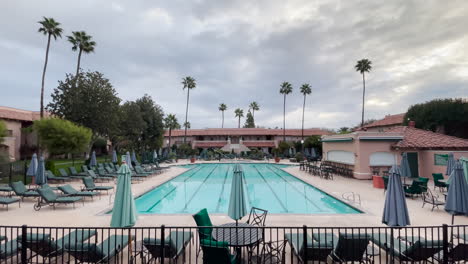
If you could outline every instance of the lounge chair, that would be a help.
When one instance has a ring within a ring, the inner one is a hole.
[[[209,216],[208,212],[206,208],[205,208],[193,215],[193,217],[198,227],[200,227],[198,230],[199,235],[200,239],[210,239],[214,240],[213,236],[212,238],[213,225]]]
[[[112,258],[116,256],[128,245],[129,241],[129,236],[125,235],[112,235],[105,240],[99,244],[91,243],[79,243],[75,245],[76,246],[64,249],[77,260],[80,262],[91,263],[108,263]]]
[[[86,172],[87,171],[79,172],[77,171],[75,167],[69,167],[69,170],[71,174],[71,177],[80,177],[80,178],[88,176]]]
[[[75,202],[80,201],[83,199],[80,197],[68,197],[58,196],[54,193],[52,189],[45,187],[47,188],[41,188],[37,190],[41,198],[34,206],[34,210],[38,211],[40,210],[42,206],[48,205],[52,206],[55,211],[55,205],[58,204],[73,204],[74,209],[75,207]]]
[[[17,239],[13,239],[15,240],[8,240],[3,243],[0,244],[0,260],[5,260],[9,258],[18,254],[18,251],[21,247],[21,245]]]
[[[67,185],[60,186],[58,187],[65,195],[69,196],[86,197],[91,197],[92,200],[96,194],[97,196],[97,193],[96,192],[88,191],[79,191],[73,188],[71,185],[67,184]]]
[[[135,172],[142,175],[152,176],[154,174],[153,172],[149,172],[145,171],[144,170],[141,166],[135,166]]]
[[[111,173],[107,172],[104,168],[99,168],[97,169],[98,173],[98,176],[101,177],[110,177],[114,178],[118,177],[118,174],[116,173]]]
[[[411,262],[418,261],[426,261],[430,258],[434,257],[437,253],[443,250],[443,240],[426,240],[422,238],[416,237],[409,237],[407,241],[400,238],[396,238],[392,237],[386,233],[376,233],[371,236],[371,241],[376,245],[388,253],[390,257],[394,257],[400,260],[400,262],[407,261]]]
[[[7,212],[8,210],[9,205],[10,205],[17,202],[19,203],[19,207],[21,207],[20,200],[20,198],[4,197],[0,197],[0,205],[6,206]]]
[[[203,253],[203,264],[233,264],[237,263],[237,259],[236,255],[232,255],[229,250],[228,243],[224,241],[217,241],[210,239],[201,239],[200,243]]]
[[[6,196],[11,196],[11,195],[13,192],[12,188],[9,186],[5,185],[1,185],[0,188],[0,192],[6,193],[8,195]]]
[[[105,176],[97,175],[96,174],[93,170],[88,170],[88,175],[92,177],[93,179],[100,180],[110,181],[114,180],[114,177]]]
[[[186,245],[191,241],[192,237],[192,232],[173,231],[164,239],[164,250],[165,254],[164,257],[167,258],[177,259],[181,254],[185,252]],[[148,261],[149,263],[153,260],[161,259],[161,253],[162,247],[160,239],[148,238],[143,238],[143,246],[149,251],[150,257]]]
[[[69,180],[71,179],[68,177],[58,177],[53,174],[50,170],[46,170],[46,174],[48,181],[59,181],[63,182]]]
[[[95,192],[98,191],[98,192],[102,191],[106,191],[106,193],[107,193],[115,187],[109,186],[96,186],[94,182],[93,178],[89,177],[85,177],[87,178],[83,178],[83,183],[85,186],[84,190],[89,191]]]
[[[353,262],[351,263],[357,262],[362,263],[367,261],[365,254],[370,238],[368,235],[360,234],[356,234],[340,233],[337,242],[332,251],[328,257],[327,263],[331,263],[338,262],[338,263]]]
[[[439,206],[445,205],[445,202],[438,200],[438,195],[433,194],[428,188],[427,191],[422,194],[423,202],[422,208],[426,203],[432,205],[432,209],[431,210],[432,212],[435,208],[439,208]]]
[[[31,189],[27,189],[23,182],[19,181],[17,182],[15,182],[11,183],[11,187],[16,196],[18,196],[22,199],[20,200],[24,200],[24,198],[28,198],[30,197],[35,198],[39,197],[39,193],[36,191]]]
[[[444,180],[443,174],[441,173],[432,173],[432,175],[434,182],[434,190],[437,186],[442,192],[443,189],[447,189],[449,185],[447,183],[443,182],[440,181],[443,180]]]
[[[84,229],[86,230],[77,230],[73,231],[59,239],[55,240],[51,238],[50,234],[41,234],[31,233],[27,235],[27,243],[22,243],[28,246],[26,247],[36,254],[44,258],[48,258],[50,263],[51,258],[62,255],[64,251],[68,249],[77,247],[77,245],[82,243],[92,237],[96,235],[96,230]],[[33,255],[29,258],[31,259],[36,256]]]
[[[298,257],[301,262],[304,262],[303,258],[306,252],[307,257],[307,261],[326,261],[333,249],[333,244],[337,239],[334,240],[330,238],[323,238],[321,234],[317,240],[313,239],[308,233],[307,236],[307,245],[306,250],[304,247],[304,237],[303,233],[287,233],[284,235],[286,240],[291,246],[294,254]],[[307,252],[303,251],[307,250]],[[325,235],[329,234],[322,234]]]

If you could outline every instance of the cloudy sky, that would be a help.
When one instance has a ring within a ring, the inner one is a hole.
[[[105,1],[87,0],[74,1],[54,0],[29,1],[21,0],[1,0],[0,5],[0,89],[0,105],[39,111],[40,84],[47,38],[36,32],[42,16],[53,17],[63,25],[64,37],[52,43],[46,80],[46,102],[50,101],[50,95],[58,80],[75,69],[77,56],[65,38],[71,31],[84,30],[97,42],[96,52],[82,57],[82,69],[101,71],[109,78],[123,100],[133,100],[147,93],[161,105],[166,113],[175,113],[180,120],[184,119],[186,93],[182,90],[181,79],[189,74],[197,80],[197,88],[191,92],[189,120],[193,128],[220,127],[221,115],[217,108],[222,101],[227,104],[226,127],[235,127],[234,108],[243,108],[246,113],[250,101],[257,101],[262,109],[256,114],[256,125],[268,127],[282,127],[282,96],[278,93],[283,80],[292,83],[294,90],[287,98],[287,127],[300,127],[303,96],[299,92],[300,85],[308,82],[312,87],[312,95],[307,99],[305,127],[324,127],[333,128],[356,125],[360,120],[362,85],[362,76],[353,70],[357,60],[368,57],[373,63],[373,70],[367,77],[366,118],[380,118],[385,115],[404,112],[410,105],[437,98],[468,97],[468,3],[464,0],[441,1],[437,0],[417,1],[400,0],[384,1],[236,0]]]

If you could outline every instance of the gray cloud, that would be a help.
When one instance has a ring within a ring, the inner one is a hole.
[[[189,118],[193,128],[220,126],[220,115],[217,106],[222,102],[227,103],[226,126],[235,127],[237,123],[232,110],[239,107],[245,110],[252,100],[259,102],[261,109],[256,115],[258,125],[270,127],[282,126],[282,97],[278,92],[282,81],[290,81],[295,90],[287,99],[287,126],[300,127],[303,99],[298,89],[302,83],[310,83],[314,91],[307,101],[306,127],[329,127],[350,126],[359,122],[362,78],[353,68],[357,59],[368,58],[373,61],[374,69],[367,77],[366,117],[379,118],[386,114],[404,112],[410,105],[435,98],[466,97],[468,78],[467,50],[468,36],[464,29],[468,23],[468,5],[463,1],[346,1],[267,0],[253,1],[162,1],[55,1],[0,1],[0,24],[5,25],[0,33],[0,105],[36,110],[39,108],[40,80],[45,50],[46,38],[37,33],[37,22],[44,16],[52,17],[61,22],[66,36],[75,30],[86,30],[98,43],[95,54],[85,55],[82,61],[82,68],[101,71],[110,79],[124,100],[133,100],[148,92],[163,108],[166,113],[175,113],[180,120],[184,119],[186,93],[179,82],[188,74],[196,78],[198,87],[191,92]],[[76,55],[64,38],[52,43],[46,83],[46,95],[50,94],[59,79],[64,79],[65,73],[75,71]]]

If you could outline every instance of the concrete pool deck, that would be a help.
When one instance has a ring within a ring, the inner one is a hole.
[[[366,213],[360,214],[308,215],[286,214],[269,214],[266,222],[267,226],[300,226],[304,225],[311,226],[343,226],[347,227],[356,226],[384,226],[381,222],[384,201],[385,197],[382,189],[373,189],[371,181],[346,178],[338,176],[331,180],[326,180],[299,170],[299,166],[294,166],[283,169],[291,174],[304,181],[338,198],[342,198],[343,193],[354,192],[360,195],[361,206],[347,202]],[[56,211],[51,207],[44,207],[39,211],[34,211],[33,206],[35,200],[27,197],[19,209],[17,205],[11,205],[8,211],[0,207],[0,225],[12,225],[16,226],[24,224],[35,226],[86,226],[105,227],[109,226],[111,216],[103,213],[111,209],[112,194],[106,195],[104,194],[92,200],[87,199],[85,203],[76,203],[76,210],[71,206],[57,206]],[[431,206],[427,205],[422,209],[422,198],[408,199],[407,202],[412,226],[451,224],[451,215],[445,212],[443,208],[431,210]],[[158,226],[163,224],[167,226],[196,226],[191,215],[153,215],[138,215],[137,227],[149,226]],[[165,172],[133,185],[134,197],[138,196],[187,170],[180,167],[172,167]],[[214,225],[233,222],[228,216],[215,214],[211,216]],[[456,224],[468,224],[468,217],[458,216],[454,219]],[[80,180],[69,183],[79,190],[83,186]],[[438,190],[433,190],[432,181],[429,186],[433,192],[443,197]],[[100,185],[116,185],[112,182],[107,183],[100,183]],[[179,161],[178,166],[188,162]]]

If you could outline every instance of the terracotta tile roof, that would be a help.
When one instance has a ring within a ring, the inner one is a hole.
[[[244,136],[261,135],[265,135],[278,136],[283,135],[283,129],[250,128],[223,128],[225,129],[217,128],[208,128],[206,129],[191,129],[187,130],[187,136]],[[304,136],[321,135],[328,135],[333,134],[328,131],[321,129],[314,128],[310,129],[304,129]],[[286,129],[286,136],[301,136],[301,129]],[[178,130],[172,130],[172,137],[177,137],[184,136],[184,132],[183,128]],[[165,136],[168,137],[169,135],[168,131],[166,131]]]
[[[394,125],[399,125],[403,124],[403,119],[405,115],[405,113],[401,113],[403,114],[388,115],[383,118],[383,119],[375,121],[369,124],[365,125],[364,124],[364,128],[381,127],[389,126]]]
[[[404,139],[398,142],[392,146],[393,148],[404,149],[411,149],[430,150],[434,149],[457,150],[468,150],[468,140],[433,132],[412,127],[402,126],[398,126],[396,127],[387,129],[385,132],[398,132],[403,133]]]
[[[22,121],[31,121],[38,120],[40,117],[40,113],[35,111],[31,111],[18,109],[9,107],[0,106],[0,119],[6,119]],[[45,112],[45,116],[50,116],[49,112]]]

